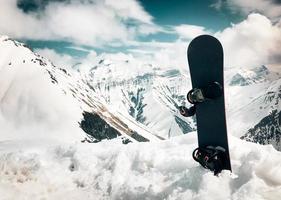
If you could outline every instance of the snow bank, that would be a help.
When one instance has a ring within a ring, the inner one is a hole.
[[[31,140],[21,141],[12,141],[0,142],[0,193],[1,199],[103,199],[223,199],[278,199],[281,195],[281,168],[280,159],[281,153],[276,151],[270,146],[262,146],[231,138],[230,149],[232,159],[233,173],[224,170],[218,178],[197,164],[191,157],[192,150],[196,147],[196,134],[192,133],[187,135],[176,137],[171,140],[154,143],[138,143],[126,145],[122,145],[120,140],[105,141],[97,144],[78,144],[60,143],[49,140],[43,142]]]

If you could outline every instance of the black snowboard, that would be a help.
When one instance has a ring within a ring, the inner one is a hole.
[[[208,146],[218,146],[223,147],[226,151],[226,158],[223,162],[223,169],[231,170],[231,166],[230,162],[228,142],[225,112],[224,89],[223,66],[223,49],[221,43],[215,38],[211,36],[207,35],[201,35],[192,40],[188,48],[187,53],[192,85],[193,88],[207,88],[211,83],[217,82],[221,85],[222,89],[222,95],[214,99],[204,101],[196,104],[196,116],[197,124],[198,140],[199,148],[204,148]]]

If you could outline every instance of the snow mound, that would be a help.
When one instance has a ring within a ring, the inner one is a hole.
[[[231,137],[230,148],[233,172],[224,171],[217,177],[207,170],[199,166],[191,157],[192,150],[196,147],[196,134],[194,132],[187,135],[176,137],[168,141],[122,145],[118,139],[103,142],[96,144],[74,144],[46,141],[44,145],[39,146],[40,142],[36,141],[9,141],[1,143],[0,156],[0,189],[1,199],[112,199],[223,199],[278,199],[281,194],[281,172],[280,159],[281,153],[275,150],[270,146],[262,146],[244,141]]]

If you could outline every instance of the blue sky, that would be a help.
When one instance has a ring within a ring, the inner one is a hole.
[[[34,49],[48,57],[53,54],[57,59],[61,55],[70,60],[74,58],[79,59],[102,54],[116,54],[120,53],[129,54],[140,59],[154,61],[160,65],[182,65],[186,62],[185,53],[188,43],[195,37],[201,34],[211,34],[218,38],[223,44],[228,65],[255,65],[273,63],[281,63],[281,56],[279,52],[281,33],[281,2],[276,0],[159,0],[29,0],[1,0],[0,5],[0,34],[7,35],[15,39],[25,42]],[[181,63],[174,63],[176,56]]]
[[[216,0],[178,0],[174,1],[170,0],[165,1],[161,0],[140,0],[145,10],[151,14],[154,18],[156,23],[164,26],[169,25],[173,26],[183,24],[192,24],[206,27],[206,28],[214,30],[219,30],[228,27],[231,23],[235,23],[242,19],[241,15],[236,13],[232,13],[230,10],[224,9],[219,10],[215,9],[212,5],[216,3]]]

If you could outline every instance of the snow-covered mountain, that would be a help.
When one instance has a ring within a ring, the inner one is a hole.
[[[163,139],[188,133],[196,130],[196,123],[195,118],[183,118],[178,112],[178,106],[183,105],[189,106],[184,96],[190,88],[190,79],[187,72],[172,68],[160,68],[151,64],[139,62],[132,57],[120,56],[116,57],[103,55],[96,57],[94,62],[88,63],[87,70],[79,73],[61,68],[54,65],[49,61],[29,50],[25,45],[5,37],[1,37],[0,45],[1,51],[1,110],[3,125],[23,128],[22,131],[14,130],[10,137],[19,137],[16,132],[25,132],[24,128],[33,124],[35,128],[39,126],[42,130],[47,127],[72,127],[76,132],[77,138],[81,138],[85,131],[94,140],[111,139],[121,135],[132,141],[147,141]],[[261,66],[251,69],[229,69],[225,70],[226,84],[226,102],[228,126],[229,131],[232,135],[263,144],[272,143],[278,150],[280,141],[279,133],[280,125],[279,120],[271,121],[272,113],[280,114],[280,74],[273,72],[265,66]],[[80,63],[74,67],[79,70],[85,67],[78,67],[86,63]],[[64,130],[66,135],[69,130]]]
[[[179,135],[193,131],[195,128],[194,118],[184,119],[178,112],[178,106],[187,103],[185,100],[185,95],[190,87],[189,86],[189,81],[184,74],[184,73],[176,69],[161,69],[149,64],[143,64],[133,60],[118,60],[101,58],[96,66],[93,67],[90,71],[88,82],[94,89],[107,103],[111,108],[113,110],[117,108],[125,115],[132,117],[137,121],[143,124],[160,137],[164,138]],[[120,73],[120,69],[124,70],[124,73]]]
[[[178,106],[185,104],[189,106],[185,99],[185,95],[190,88],[190,79],[186,73],[176,69],[162,69],[148,64],[142,65],[131,58],[131,60],[127,59],[119,60],[100,58],[98,64],[91,70],[89,83],[94,87],[113,109],[117,107],[124,113],[130,115],[138,121],[145,125],[162,137],[166,138],[187,133],[196,130],[196,123],[195,118],[182,118],[177,111]],[[260,127],[260,121],[264,118],[269,118],[272,112],[280,112],[280,103],[279,105],[281,75],[265,66],[259,66],[251,69],[246,68],[234,69],[226,68],[225,75],[227,116],[229,132],[238,137],[263,144],[272,144],[278,149],[280,137],[276,136],[281,125],[270,120],[266,123],[262,126],[269,126],[274,125],[276,134],[273,134],[268,131],[263,131],[264,138],[257,135],[261,133],[253,133],[253,127]],[[120,69],[131,72],[123,75],[120,71]],[[252,138],[261,138],[260,141]]]
[[[53,129],[61,133],[62,140],[70,139],[71,140],[81,140],[85,135],[81,128],[94,136],[96,140],[109,139],[119,136],[123,136],[130,141],[140,140],[151,141],[160,139],[149,131],[140,123],[127,116],[123,116],[121,112],[115,111],[109,109],[106,102],[87,81],[87,79],[80,74],[71,72],[53,65],[50,61],[34,53],[23,44],[2,36],[0,39],[0,68],[1,72],[0,79],[1,119],[1,124],[8,129],[14,129],[7,135],[0,135],[4,140],[25,137],[25,134],[29,136],[44,137],[44,130]],[[29,133],[32,125],[34,134]],[[99,120],[99,123],[93,123],[93,117],[95,122]],[[93,129],[102,131],[93,132]],[[59,137],[55,134],[54,137]]]
[[[277,72],[271,70],[265,66],[260,66],[249,70],[239,70],[239,72],[229,77],[231,77],[228,81],[229,85],[227,88],[227,103],[228,125],[234,135],[250,141],[262,144],[273,144],[279,150],[281,146],[280,142],[280,122],[278,119],[278,114],[281,110],[280,98],[281,96],[281,75]]]
[[[268,76],[270,72],[269,71],[267,67],[263,65],[264,66],[254,68],[251,70],[239,69],[237,73],[231,78],[229,85],[232,86],[238,85],[241,86],[252,85],[250,84],[260,83],[265,81],[268,80],[269,77]]]
[[[272,144],[276,149],[281,150],[281,101],[280,103],[281,97],[281,79],[279,79],[270,83],[264,94],[257,97],[254,101],[251,106],[258,106],[256,113],[259,117],[258,116],[259,121],[252,127],[248,130],[246,134],[240,138],[257,143],[264,144]]]

